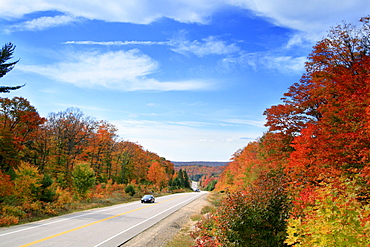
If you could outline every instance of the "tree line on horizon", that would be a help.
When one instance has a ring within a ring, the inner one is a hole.
[[[268,108],[265,112],[268,130],[261,138],[251,142],[244,148],[237,151],[217,182],[215,191],[226,192],[226,197],[216,211],[199,222],[193,234],[196,238],[197,246],[334,246],[370,246],[370,17],[362,18],[360,27],[345,23],[331,29],[327,37],[317,43],[309,56],[305,67],[306,71],[298,82],[292,85],[282,99],[282,103]]]
[[[209,163],[207,162],[174,162],[175,170],[179,170],[181,169],[186,170],[190,180],[194,181],[198,183],[198,187],[204,190],[209,191],[213,191],[221,173],[225,169],[226,165],[222,166],[220,164],[228,164],[225,162],[217,162],[215,166],[213,161]]]

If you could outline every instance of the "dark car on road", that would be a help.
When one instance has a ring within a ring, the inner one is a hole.
[[[154,203],[155,201],[155,199],[153,195],[144,195],[141,200],[141,203]]]

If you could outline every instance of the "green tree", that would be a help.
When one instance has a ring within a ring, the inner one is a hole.
[[[89,190],[95,183],[96,178],[94,170],[89,166],[91,165],[84,163],[80,163],[82,164],[77,164],[73,170],[72,175],[73,184],[76,190],[82,197],[86,197],[87,194]]]
[[[125,189],[125,193],[129,194],[130,196],[134,196],[136,192],[135,193],[135,189],[134,186],[130,184],[131,185],[128,185]]]
[[[55,188],[51,187],[54,182],[52,178],[49,174],[45,174],[42,179],[41,184],[40,200],[46,202],[52,202],[54,199],[55,194],[56,196],[56,192]]]
[[[207,186],[205,189],[207,191],[213,191],[215,189],[215,185],[216,185],[218,180],[212,180]]]
[[[184,188],[191,188],[190,181],[189,183],[189,178],[185,169],[183,172],[183,184]]]
[[[7,63],[5,62],[13,58],[13,55],[15,47],[12,43],[6,43],[2,48],[0,52],[0,78],[1,78],[6,74],[13,69],[15,65],[19,62],[19,60],[12,62]],[[15,90],[20,88],[24,86],[25,85],[21,85],[19,86],[0,86],[0,93],[8,93],[12,90]]]

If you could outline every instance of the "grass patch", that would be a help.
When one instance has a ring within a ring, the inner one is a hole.
[[[216,207],[214,206],[206,205],[208,206],[204,206],[201,211],[202,216],[203,215],[207,213],[214,213],[216,211]]]
[[[170,241],[166,244],[166,247],[189,247],[194,245],[194,240],[190,235],[190,231],[189,227],[184,227],[186,228],[182,228],[176,236]]]
[[[190,214],[190,219],[193,221],[200,221],[202,219],[202,215],[200,214],[192,214],[191,216]]]
[[[222,200],[227,196],[226,193],[214,192],[213,192],[208,195],[207,199],[211,205],[212,205],[216,208],[220,206]]]

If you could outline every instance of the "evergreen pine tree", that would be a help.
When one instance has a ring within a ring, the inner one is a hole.
[[[186,170],[184,170],[183,175],[183,182],[184,180],[183,184],[184,188],[191,188],[190,181],[189,183],[189,178],[187,174]]]
[[[13,62],[7,63],[5,62],[13,58],[13,55],[15,47],[12,43],[6,43],[2,48],[0,52],[0,78],[1,78],[10,71],[14,68],[15,64],[17,64],[19,60]],[[0,86],[0,93],[9,93],[11,89],[12,90],[15,90],[20,88],[24,86],[25,85],[22,85],[18,86]]]

